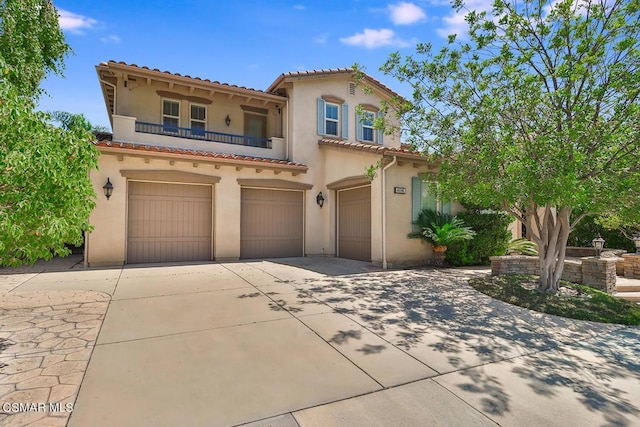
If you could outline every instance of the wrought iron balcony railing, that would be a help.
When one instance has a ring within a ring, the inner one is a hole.
[[[272,149],[272,141],[269,139],[252,137],[208,131],[194,128],[187,128],[135,121],[135,131],[137,132],[178,137],[183,138],[239,145],[255,147]]]

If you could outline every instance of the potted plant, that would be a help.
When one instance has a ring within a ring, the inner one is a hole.
[[[417,238],[422,240],[431,244],[434,252],[443,255],[449,245],[459,241],[472,239],[476,233],[470,227],[466,226],[460,218],[428,209],[424,209],[419,214],[414,224],[418,225],[420,230],[408,234],[408,238]]]

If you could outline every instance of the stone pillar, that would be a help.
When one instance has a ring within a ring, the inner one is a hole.
[[[582,261],[582,283],[611,294],[616,290],[616,258],[584,258]]]
[[[624,277],[634,279],[640,279],[640,256],[634,253],[625,254],[621,255],[624,260],[623,265]]]

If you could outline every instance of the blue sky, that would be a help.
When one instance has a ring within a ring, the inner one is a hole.
[[[432,42],[436,47],[443,43],[447,34],[464,32],[463,15],[455,14],[447,0],[399,1],[352,0],[336,1],[217,1],[195,0],[177,2],[150,0],[132,1],[59,0],[54,2],[60,13],[60,24],[74,53],[66,59],[65,77],[49,76],[42,85],[49,94],[41,100],[40,109],[83,113],[96,125],[110,126],[94,68],[100,61],[115,60],[263,90],[282,72],[329,68],[348,67],[357,62],[365,66],[367,72],[403,95],[408,95],[405,88],[391,78],[381,74],[378,69],[392,51],[413,54],[416,42]],[[488,0],[473,0],[471,5],[481,9],[488,4]]]

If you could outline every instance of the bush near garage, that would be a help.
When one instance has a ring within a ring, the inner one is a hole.
[[[509,224],[513,221],[509,215],[503,212],[480,213],[483,212],[477,208],[466,212],[457,213],[457,216],[463,220],[466,225],[476,231],[476,235],[470,240],[462,241],[451,245],[445,254],[446,261],[453,266],[478,265],[490,265],[489,257],[505,254],[508,244],[512,237],[508,229]]]

